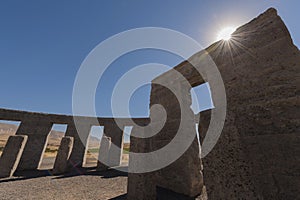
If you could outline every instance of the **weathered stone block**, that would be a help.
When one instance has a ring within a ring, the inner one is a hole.
[[[38,168],[41,163],[41,160],[45,151],[46,146],[47,144],[48,136],[51,130],[53,124],[49,121],[46,119],[33,118],[31,119],[27,119],[23,121],[22,122],[19,127],[16,133],[16,135],[27,135],[28,139],[24,148],[24,151],[21,157],[19,164],[17,168],[17,171],[28,170],[34,170]]]
[[[161,130],[156,127],[161,120],[161,115],[158,110],[151,110],[150,114],[151,118],[151,135],[155,135],[148,139],[143,139],[131,140],[131,143],[138,141],[139,145],[131,145],[136,149],[130,149],[135,152],[150,152],[158,150],[169,144],[172,141],[173,145],[172,149],[168,150],[175,154],[179,154],[177,158],[174,158],[174,161],[167,166],[161,166],[161,169],[145,174],[129,174],[128,196],[133,198],[135,196],[139,199],[155,199],[159,198],[156,193],[156,187],[158,187],[173,191],[173,192],[182,194],[188,197],[195,197],[201,194],[203,186],[203,177],[201,171],[201,163],[199,155],[199,145],[196,139],[195,120],[194,113],[192,112],[190,107],[191,103],[190,88],[183,85],[179,82],[169,82],[169,80],[161,79],[160,81],[168,84],[173,90],[161,86],[156,82],[152,84],[153,88],[160,88],[159,95],[154,91],[151,90],[150,106],[155,104],[159,104],[164,107],[167,113],[167,117],[166,122]],[[148,164],[146,161],[138,163],[131,158],[129,158],[129,168],[136,166],[136,167],[140,168]],[[158,155],[162,158],[170,157],[171,152],[167,153],[164,151],[165,155],[162,154]],[[190,146],[185,147],[183,140],[191,140]],[[159,165],[159,161],[156,157],[152,162]],[[173,141],[174,136],[181,138],[177,142]],[[137,128],[132,131],[143,131]],[[149,141],[149,145],[145,144]],[[139,148],[145,148],[143,150]],[[180,152],[176,152],[180,149]],[[181,125],[179,130],[179,125]]]
[[[152,200],[156,200],[156,186],[154,181],[156,176],[152,171],[151,173],[128,173],[127,197],[128,200],[143,199]],[[132,135],[147,136],[148,132],[152,132],[151,128],[147,127],[147,128],[138,127],[134,126],[132,130],[132,133],[130,137],[130,152],[134,152],[145,153],[149,150],[151,138],[146,138],[148,139],[135,137]],[[129,172],[133,172],[144,167],[142,166],[149,164],[148,162],[143,160],[139,161],[129,154]]]
[[[283,22],[277,14],[275,9],[271,9],[242,27],[232,34],[233,40],[229,42],[233,45],[238,44],[244,48],[238,48],[234,51],[229,47],[217,48],[223,42],[215,43],[207,50],[219,69],[226,89],[227,103],[227,114],[224,128],[220,137],[213,149],[203,160],[204,172],[204,182],[206,186],[209,199],[296,199],[295,190],[290,193],[285,189],[280,188],[282,183],[292,186],[299,173],[299,135],[299,102],[298,97],[299,91],[300,57],[299,51],[293,44],[289,33]],[[200,137],[203,142],[210,120],[209,111],[200,114]],[[286,197],[279,197],[282,190],[286,193]],[[218,56],[221,50],[223,56]],[[295,198],[286,198],[291,195]],[[289,179],[285,177],[295,177]]]
[[[111,145],[111,138],[109,137],[103,136],[101,140],[101,142],[100,146],[98,159],[97,166],[97,170],[99,171],[103,171],[108,169],[110,167],[108,166],[109,160],[109,153]]]
[[[54,175],[62,174],[68,171],[69,168],[68,163],[69,158],[71,154],[73,148],[74,138],[72,137],[67,136],[62,138],[58,151],[55,161],[53,172]]]
[[[0,159],[0,178],[3,178],[12,176],[16,169],[18,165],[25,146],[28,136],[19,135],[17,136],[10,136],[4,149]]]
[[[68,124],[68,125],[65,136],[69,136],[74,138],[74,143],[73,147],[72,152],[69,159],[69,167],[73,168],[74,167],[82,167],[85,163],[85,158],[87,151],[87,146],[89,134],[90,134],[91,126],[88,122],[83,121],[81,122],[77,122],[75,127],[75,123]]]
[[[110,167],[116,166],[120,166],[121,162],[122,153],[123,143],[123,127],[120,128],[115,122],[110,122],[112,123],[106,124],[104,126],[104,135],[111,138],[111,146],[109,150],[109,163],[108,163]]]

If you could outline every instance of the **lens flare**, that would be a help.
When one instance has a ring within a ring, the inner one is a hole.
[[[219,40],[223,40],[227,41],[231,39],[231,36],[232,34],[235,30],[235,28],[231,27],[227,27],[225,28],[219,32],[218,36],[217,37],[218,42]]]

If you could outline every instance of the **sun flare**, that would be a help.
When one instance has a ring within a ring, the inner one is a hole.
[[[227,27],[223,29],[219,32],[219,33],[217,37],[218,42],[219,40],[223,40],[227,41],[231,39],[231,36],[232,34],[235,30],[235,28],[231,27]]]

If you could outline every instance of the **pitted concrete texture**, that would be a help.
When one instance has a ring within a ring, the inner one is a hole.
[[[55,161],[53,169],[53,174],[57,175],[60,174],[66,173],[69,168],[68,163],[73,147],[74,139],[75,138],[67,136],[62,138],[58,151]]]
[[[4,149],[0,159],[0,178],[3,178],[12,176],[16,169],[18,165],[25,146],[28,136],[19,135],[17,136],[10,136]]]
[[[228,41],[219,41],[204,50],[197,53],[187,60],[175,67],[190,83],[193,87],[204,83],[207,79],[206,75],[201,76],[193,67],[210,69],[207,62],[202,62],[204,57],[210,56],[218,68],[224,81],[227,99],[227,114],[224,129],[215,147],[203,160],[203,179],[209,199],[299,199],[300,189],[299,163],[300,157],[300,142],[299,138],[300,126],[300,103],[299,99],[300,73],[300,52],[294,44],[286,27],[275,9],[270,9],[247,24],[237,29],[232,35],[232,39]],[[156,173],[139,174],[129,175],[129,196],[139,195],[140,199],[147,199],[149,194],[155,192],[155,185],[184,195],[185,187],[194,183],[187,173],[189,168],[191,174],[200,174],[199,163],[196,158],[195,163],[187,161],[195,156],[197,147],[193,146],[183,157],[184,162],[178,161]],[[177,106],[176,97],[172,97],[162,86],[152,85],[150,105],[162,104],[169,114],[167,122],[160,134],[149,139],[130,139],[138,144],[131,144],[132,151],[139,152],[148,152],[166,145],[172,138],[180,117]],[[210,111],[201,113],[199,133],[203,143],[210,120]],[[171,84],[179,81],[172,76],[173,72],[169,71],[154,80],[168,80]],[[216,103],[220,100],[215,97],[216,92],[211,86],[214,106],[219,107]],[[182,181],[181,188],[178,187],[180,178]],[[138,190],[130,186],[138,185]],[[185,131],[193,130],[192,126]],[[154,194],[150,198],[155,199]]]
[[[199,155],[199,146],[196,135],[195,124],[196,123],[194,114],[190,108],[191,104],[190,86],[177,77],[175,71],[170,71],[166,79],[163,75],[153,81],[151,90],[150,105],[161,104],[167,112],[167,119],[162,129],[153,137],[145,139],[138,139],[131,136],[131,151],[136,152],[150,152],[158,150],[171,142],[176,135],[182,138],[176,144],[176,148],[171,152],[178,155],[171,164],[159,170],[143,174],[129,174],[128,195],[128,199],[157,199],[157,187],[163,188],[183,195],[192,198],[196,198],[202,193],[203,187],[203,176],[201,170],[201,161]],[[161,115],[158,110],[151,110],[150,116],[151,120],[151,127],[144,130],[154,133],[161,122]],[[179,142],[185,140],[191,137],[191,142],[190,146],[186,146],[187,150],[177,154],[176,150],[185,148],[185,142]],[[130,159],[129,164],[130,168],[134,166],[135,162]],[[157,158],[153,158],[154,162],[158,163],[160,162]],[[132,131],[143,131],[134,129]],[[164,156],[160,159],[166,159]],[[138,167],[142,167],[140,163]],[[169,77],[173,78],[171,81]],[[142,163],[146,165],[149,163]]]
[[[99,153],[97,165],[97,170],[100,171],[107,170],[109,167],[109,153],[111,145],[111,138],[109,137],[103,136],[101,140],[100,149],[99,148]]]
[[[250,199],[299,199],[300,187],[299,165],[300,155],[300,111],[299,91],[300,81],[300,52],[294,45],[287,29],[274,8],[269,10],[247,24],[239,28],[233,33],[231,46],[227,46],[219,42],[209,47],[208,51],[220,70],[225,85],[227,96],[227,115],[225,124],[222,134],[212,152],[203,159],[204,171],[204,180],[207,190],[209,199],[235,199],[239,198]],[[210,112],[201,113],[200,126],[200,135],[203,142],[210,118]]]

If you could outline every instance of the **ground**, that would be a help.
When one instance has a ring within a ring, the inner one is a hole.
[[[53,168],[54,163],[57,152],[63,133],[55,131],[53,131],[49,141],[39,170],[19,173],[14,178],[0,179],[0,200],[22,200],[38,200],[42,199],[57,200],[83,200],[87,199],[92,200],[124,199],[127,189],[127,174],[125,173],[114,170],[110,170],[106,172],[98,172],[94,169],[97,164],[97,160],[99,149],[99,141],[95,141],[90,144],[87,156],[85,168],[79,169],[63,176],[52,176],[49,169]],[[17,126],[13,125],[0,123],[0,156],[1,156],[3,148],[9,136],[15,134]],[[122,165],[128,165],[128,158],[129,144],[125,143],[122,156]]]
[[[110,170],[106,172],[98,172],[93,168],[86,169],[80,169],[64,176],[52,176],[51,171],[43,170],[27,172],[24,172],[16,177],[8,179],[0,179],[0,200],[8,200],[12,199],[16,200],[20,199],[25,200],[41,200],[39,199],[64,200],[83,200],[87,199],[92,200],[103,200],[112,199],[119,200],[124,199],[127,189],[127,174],[125,173],[114,170]],[[83,174],[82,175],[78,174],[79,171]]]

